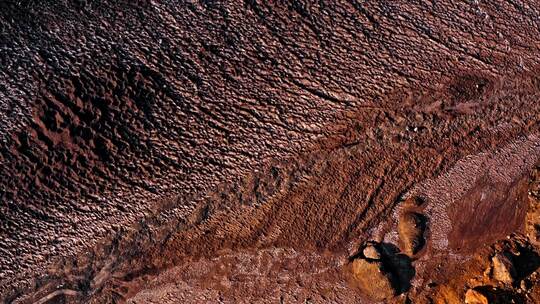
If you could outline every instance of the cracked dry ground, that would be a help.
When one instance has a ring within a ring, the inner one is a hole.
[[[0,301],[8,303],[465,303],[540,303],[540,73],[539,65],[540,5],[535,1],[362,1],[314,2],[204,1],[8,0],[0,2]]]

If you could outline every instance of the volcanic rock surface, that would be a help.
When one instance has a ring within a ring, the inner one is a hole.
[[[365,1],[305,2],[121,0],[6,0],[0,2],[0,299],[4,303],[375,303],[540,303],[540,21],[540,5],[535,1]]]

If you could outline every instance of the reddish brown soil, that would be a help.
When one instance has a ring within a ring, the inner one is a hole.
[[[528,183],[528,179],[520,179],[510,185],[500,184],[496,184],[485,177],[479,177],[473,188],[466,193],[457,204],[451,207],[452,209],[449,214],[452,225],[452,231],[449,236],[449,247],[452,249],[473,252],[482,245],[489,244],[516,231],[521,231],[525,224],[524,218],[527,212],[528,200],[527,201]]]
[[[468,288],[500,301],[540,303],[538,257],[540,229],[538,199],[540,142],[539,9],[536,1],[440,1],[411,3],[340,1],[334,4],[233,2],[109,1],[0,1],[0,300],[9,303],[213,303],[217,302],[320,303],[372,303],[350,272],[350,264],[365,241],[374,240],[384,251],[380,263],[391,276],[396,296],[388,301],[400,303],[461,303]],[[422,220],[422,247],[410,257],[401,252],[398,230],[400,213],[414,211]],[[513,286],[494,281],[489,272],[491,255],[510,251],[518,276]]]

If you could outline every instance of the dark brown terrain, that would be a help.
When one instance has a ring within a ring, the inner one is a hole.
[[[0,0],[0,301],[7,303],[534,303],[540,303],[540,4],[536,1],[268,1],[216,1],[120,0]]]

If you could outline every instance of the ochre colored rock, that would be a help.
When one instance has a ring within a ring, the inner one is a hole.
[[[422,215],[417,213],[411,212],[405,212],[400,216],[398,229],[401,243],[401,250],[409,255],[413,255],[422,249],[425,243],[424,237],[425,225],[426,225],[425,220]]]
[[[360,289],[370,298],[375,301],[381,301],[393,298],[396,292],[392,284],[393,279],[391,274],[385,271],[384,271],[382,262],[376,261],[371,261],[363,259],[355,259],[352,264],[352,271],[355,279]]]
[[[365,258],[369,259],[378,260],[382,257],[381,256],[379,250],[372,244],[367,244],[369,245],[365,246],[362,252]]]
[[[485,296],[481,293],[473,289],[468,289],[465,295],[465,303],[468,304],[489,304],[489,302],[486,296]]]
[[[492,277],[497,280],[503,283],[508,284],[512,284],[516,275],[516,272],[512,262],[505,254],[497,253],[492,259]]]

